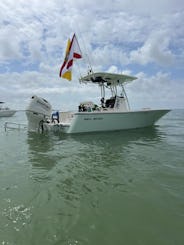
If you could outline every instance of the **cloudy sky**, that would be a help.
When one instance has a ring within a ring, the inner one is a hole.
[[[130,84],[126,85],[126,89],[132,108],[150,107],[155,108],[184,108],[184,0],[156,0],[152,1],[144,0],[76,0],[0,0],[0,101],[5,101],[12,107],[18,109],[25,109],[31,96],[35,94],[43,97],[50,101],[54,108],[65,110],[77,108],[78,102],[86,100],[92,100],[96,103],[100,97],[100,92],[97,88],[79,84],[78,78],[86,73],[89,62],[93,68],[93,71],[102,71],[131,74],[139,78]],[[76,33],[84,58],[74,63],[73,72],[73,80],[69,82],[59,78],[59,69],[63,62],[67,39]]]

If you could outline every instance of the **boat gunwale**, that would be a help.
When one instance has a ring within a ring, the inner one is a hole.
[[[138,110],[122,111],[115,111],[111,110],[113,111],[106,110],[102,111],[90,112],[85,111],[87,112],[76,112],[72,114],[74,115],[93,115],[97,114],[95,115],[106,114],[126,114],[133,113],[148,112],[156,112],[160,111],[161,112],[165,112],[167,113],[171,111],[171,109],[141,109],[143,110]]]

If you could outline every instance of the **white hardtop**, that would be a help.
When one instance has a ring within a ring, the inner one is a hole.
[[[89,82],[94,83],[100,84],[105,83],[107,83],[107,85],[117,85],[129,82],[134,80],[138,78],[137,77],[121,74],[111,73],[101,72],[97,72],[95,73],[91,73],[86,76],[80,78],[80,82],[87,83]]]

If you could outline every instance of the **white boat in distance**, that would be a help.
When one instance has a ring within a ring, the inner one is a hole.
[[[78,105],[78,111],[74,112],[66,112],[52,113],[52,108],[49,102],[42,98],[35,96],[32,97],[29,105],[26,111],[26,113],[28,120],[28,131],[57,131],[70,134],[75,133],[84,133],[104,131],[110,131],[132,129],[151,126],[163,116],[171,110],[166,109],[154,110],[149,109],[137,110],[130,110],[128,100],[124,88],[125,83],[135,80],[136,77],[121,74],[103,73],[92,73],[80,78],[80,83],[91,83],[100,87],[101,93],[101,104],[97,105],[92,102],[83,102]],[[108,88],[111,92],[110,98],[106,99],[105,93]]]
[[[57,131],[68,134],[79,133],[84,133],[104,131],[110,131],[132,129],[151,126],[170,110],[149,110],[151,109],[137,111],[131,110],[128,101],[123,85],[138,78],[135,77],[121,74],[103,73],[105,72],[94,73],[91,68],[89,74],[78,79],[80,82],[86,84],[91,83],[100,87],[101,95],[99,99],[100,103],[96,104],[90,101],[82,102],[77,106],[75,112],[57,112],[52,114],[52,105],[46,100],[36,96],[32,96],[30,103],[27,108],[26,113],[28,121],[28,131]],[[72,71],[73,60],[82,58],[82,54],[75,33],[70,41],[69,38],[67,45],[65,58],[62,66],[60,70],[60,77],[65,79],[72,80]],[[110,96],[107,98],[106,90],[110,90]]]
[[[3,107],[2,104],[4,104],[4,102],[0,102],[0,117],[9,117],[13,116],[16,112],[16,110],[11,110],[11,109],[7,107]]]

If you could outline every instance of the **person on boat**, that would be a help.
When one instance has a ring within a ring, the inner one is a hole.
[[[82,106],[81,103],[78,107],[79,112],[83,111],[82,110]]]
[[[53,113],[52,114],[52,122],[55,122],[55,119],[59,124],[59,112],[57,111]]]
[[[105,100],[103,96],[101,99],[101,104],[102,108],[105,108]]]
[[[92,109],[92,111],[100,110],[99,109],[98,104],[97,106],[95,103]]]
[[[83,112],[87,110],[84,104],[80,104],[78,110],[79,108],[79,112]]]

